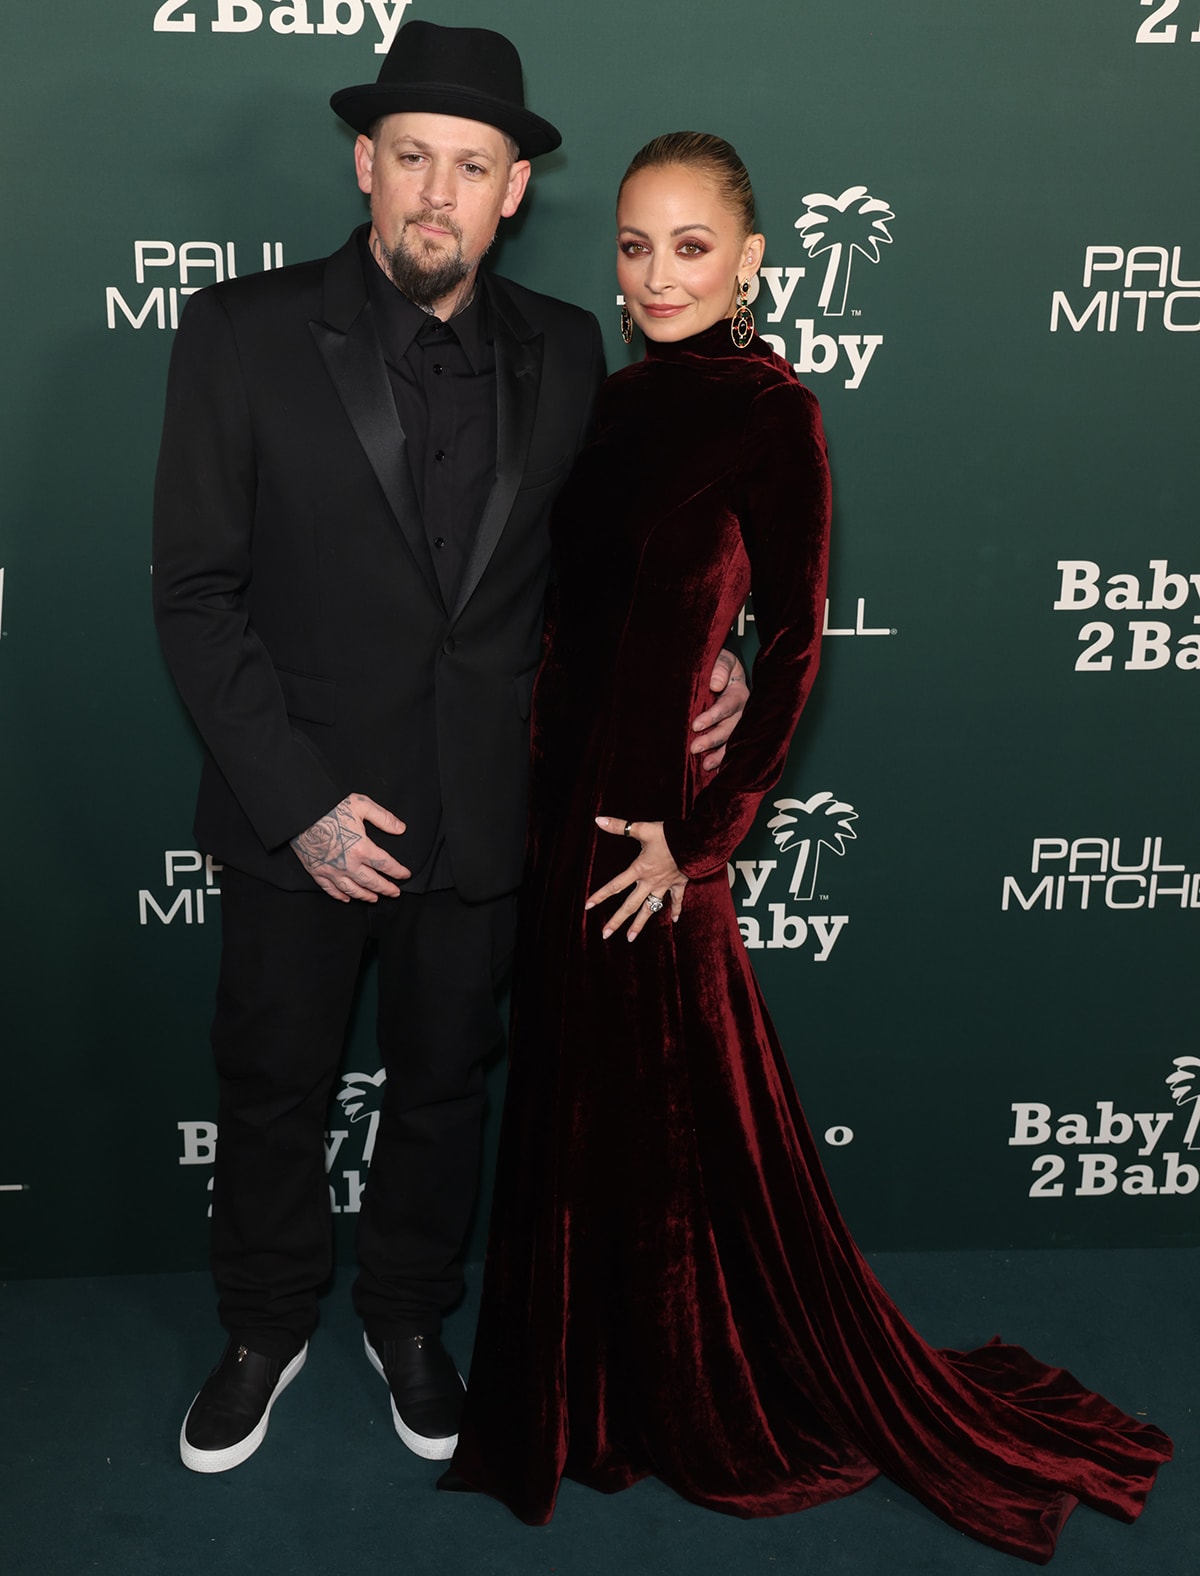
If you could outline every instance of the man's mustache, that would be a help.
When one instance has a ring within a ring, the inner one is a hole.
[[[461,243],[462,239],[462,231],[455,221],[447,216],[428,211],[407,215],[405,219],[405,228],[415,225],[420,225],[442,230],[448,233]]]

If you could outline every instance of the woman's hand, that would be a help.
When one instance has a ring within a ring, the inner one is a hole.
[[[584,907],[589,911],[599,903],[632,887],[621,906],[606,922],[602,937],[607,939],[629,919],[627,939],[632,943],[646,923],[669,902],[671,921],[677,921],[681,913],[683,892],[688,879],[677,867],[666,841],[662,822],[628,822],[619,817],[597,816],[596,823],[601,830],[611,835],[627,835],[642,845],[639,854],[624,871],[590,896]]]

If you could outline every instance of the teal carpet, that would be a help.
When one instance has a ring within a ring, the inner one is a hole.
[[[210,1573],[433,1576],[672,1576],[786,1572],[830,1576],[997,1576],[1031,1568],[970,1542],[882,1479],[854,1498],[798,1516],[749,1523],[694,1508],[651,1480],[611,1499],[566,1483],[552,1527],[531,1531],[487,1499],[434,1492],[438,1466],[411,1457],[393,1433],[384,1386],[366,1363],[348,1300],[346,1276],[328,1298],[306,1368],[275,1408],[267,1442],[251,1460],[231,1473],[203,1478],[184,1471],[176,1455],[179,1421],[223,1341],[210,1309],[208,1278],[199,1274],[11,1282],[0,1287],[0,1573],[6,1576],[206,1576]],[[1163,1471],[1143,1518],[1131,1528],[1081,1508],[1069,1521],[1052,1568],[1058,1576],[1196,1576],[1200,1571],[1200,1426],[1200,1250],[1156,1251],[880,1254],[871,1260],[884,1283],[927,1339],[943,1345],[975,1345],[998,1333],[1069,1369],[1131,1412],[1149,1416],[1176,1438],[1177,1459]],[[447,1342],[465,1368],[475,1313],[471,1299],[447,1328]]]

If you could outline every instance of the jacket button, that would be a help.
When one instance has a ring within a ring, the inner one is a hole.
[[[443,644],[443,652],[448,655],[453,654],[456,648],[456,643],[453,636],[448,636]]]
[[[440,550],[445,547],[445,539],[440,536],[435,538],[433,543],[434,547]]]

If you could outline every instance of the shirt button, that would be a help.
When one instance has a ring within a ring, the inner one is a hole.
[[[436,461],[441,462],[446,458],[444,450],[439,449],[435,452],[434,457]]]
[[[435,375],[441,375],[444,369],[441,364],[434,364],[432,370]]]
[[[439,536],[434,541],[435,548],[440,549],[444,548],[445,544],[444,538]]]

